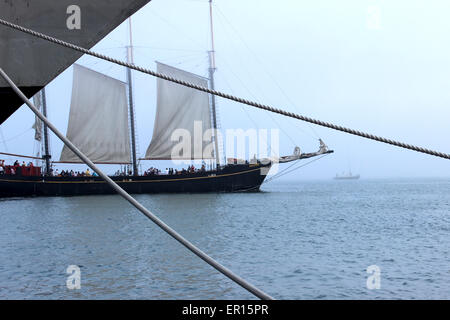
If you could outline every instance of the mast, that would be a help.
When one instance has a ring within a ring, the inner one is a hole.
[[[131,148],[133,173],[134,177],[138,175],[137,161],[136,156],[136,146],[135,131],[134,106],[133,95],[132,74],[132,70],[129,68],[127,68],[127,80],[129,88],[129,111],[130,117],[131,139]],[[127,46],[127,62],[132,64],[134,63],[133,54],[132,35],[132,31],[131,16],[128,20],[129,24],[129,46]]]
[[[45,166],[46,164],[45,171],[46,175],[50,175],[51,174],[50,169],[51,171],[50,163],[51,155],[49,151],[48,127],[48,126],[47,126],[44,121],[44,129],[43,133],[44,137],[44,153],[43,158],[45,161]],[[47,109],[46,98],[45,87],[44,87],[41,92],[42,92],[42,102],[43,114],[47,119]]]
[[[210,88],[215,91],[214,78],[214,73],[216,69],[215,64],[214,36],[213,24],[212,7],[212,0],[209,0],[210,21],[211,43],[211,50],[207,53],[209,53],[209,64],[210,62],[209,70]],[[217,127],[216,104],[216,99],[215,95],[211,95],[212,122],[212,126],[214,130],[215,153],[216,163],[217,168],[220,164],[220,157],[218,145],[217,132]]]

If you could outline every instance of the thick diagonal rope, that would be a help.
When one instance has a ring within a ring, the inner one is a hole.
[[[450,159],[450,154],[445,153],[405,143],[368,133],[312,118],[283,110],[221,92],[197,85],[181,80],[141,67],[91,51],[81,47],[20,26],[0,19],[0,24],[65,47],[92,56],[147,74],[188,87],[211,94],[230,100],[251,106],[260,109],[279,114],[307,122],[357,136],[407,149],[418,152],[447,159]]]

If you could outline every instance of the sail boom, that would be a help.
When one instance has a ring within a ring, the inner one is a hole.
[[[41,160],[44,158],[40,157],[32,156],[16,154],[8,153],[4,152],[0,152],[1,155],[3,155],[15,157],[31,159]]]

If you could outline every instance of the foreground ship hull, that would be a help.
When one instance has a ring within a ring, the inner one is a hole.
[[[190,193],[213,192],[231,192],[258,191],[266,176],[271,164],[265,165],[260,164],[254,165],[235,165],[227,166],[221,170],[179,175],[157,175],[133,177],[129,176],[112,177],[113,180],[129,193],[138,194],[165,193]],[[108,184],[98,177],[45,177],[5,176],[0,176],[0,197],[58,196],[70,196],[93,195],[112,194],[116,193]]]
[[[91,48],[125,20],[151,0],[57,0],[18,0],[0,1],[0,18],[71,43],[87,48]],[[4,70],[27,96],[31,97],[72,64],[80,57],[81,53],[56,45],[2,25],[0,29],[0,65]],[[1,78],[0,81],[0,124],[6,120],[23,102]],[[75,5],[79,9],[80,23],[78,27],[72,29],[69,24]]]

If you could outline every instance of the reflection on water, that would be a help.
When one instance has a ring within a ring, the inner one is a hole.
[[[295,299],[450,298],[450,180],[361,180],[290,183],[278,182],[266,185],[262,193],[153,195],[138,195],[137,199],[185,237],[223,264],[276,298]],[[62,299],[245,299],[253,297],[207,265],[167,235],[118,196],[94,196],[90,197],[16,199],[0,201],[0,299],[44,298]],[[366,289],[366,268],[374,263],[381,268],[381,290]],[[81,269],[81,290],[69,290],[66,286],[66,267],[77,264]]]

